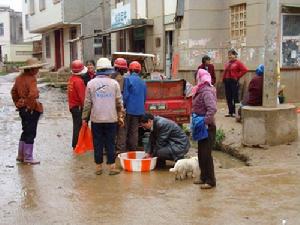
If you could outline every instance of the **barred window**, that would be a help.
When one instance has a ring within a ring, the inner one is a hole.
[[[242,38],[246,36],[246,21],[247,17],[246,12],[246,3],[242,4],[236,5],[230,7],[230,23],[231,39],[237,39]]]

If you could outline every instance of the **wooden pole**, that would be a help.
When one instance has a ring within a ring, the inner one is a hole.
[[[267,0],[266,22],[265,25],[265,55],[264,60],[265,70],[264,75],[263,98],[263,107],[277,107],[278,87],[277,89],[278,68],[280,49],[280,6],[279,0]]]

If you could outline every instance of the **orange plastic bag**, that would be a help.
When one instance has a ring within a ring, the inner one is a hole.
[[[74,153],[79,154],[81,154],[94,149],[93,142],[92,134],[90,129],[87,124],[88,123],[84,123],[81,128],[80,130],[77,144],[74,150]]]

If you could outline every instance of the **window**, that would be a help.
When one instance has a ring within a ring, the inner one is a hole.
[[[53,0],[53,4],[59,3],[61,1],[59,0]]]
[[[238,39],[246,37],[246,18],[247,20],[246,11],[246,4],[238,4],[240,5],[231,6],[230,9],[230,23],[231,39]]]
[[[4,24],[2,23],[0,23],[0,36],[4,36]]]
[[[78,53],[77,42],[75,41],[76,42],[72,42],[70,45],[71,61],[76,60],[78,57]],[[76,27],[72,27],[70,30],[70,39],[72,40],[77,38],[77,29]]]
[[[94,54],[97,55],[102,55],[102,43],[103,45],[102,35],[98,34],[98,35],[94,37]],[[95,35],[96,34],[102,31],[98,30],[94,30]]]
[[[122,31],[119,31],[117,36],[118,38],[117,42],[118,46],[118,51],[126,51],[126,35],[125,31],[126,32],[125,30],[120,30]]]
[[[102,55],[102,48],[100,47],[95,47],[94,50],[94,54],[97,55]]]
[[[32,15],[36,12],[35,11],[34,0],[29,0],[29,14]]]
[[[296,14],[283,14],[282,17],[282,56],[281,54],[282,61],[281,59],[282,66],[287,67],[300,67],[300,14],[298,13]]]
[[[103,36],[102,43],[103,41],[103,56],[106,57],[111,55],[111,40],[110,35],[106,35],[108,36]]]
[[[45,47],[46,53],[46,58],[51,58],[51,50],[50,46],[51,48],[50,43],[50,37],[51,36],[47,35],[45,37],[45,45],[46,49]]]
[[[161,39],[162,38],[158,37],[156,38],[155,39],[155,47],[158,48],[161,46]]]
[[[29,16],[27,15],[25,15],[25,26],[26,30],[29,30]]]
[[[45,10],[46,6],[45,0],[39,0],[39,9],[40,11]]]

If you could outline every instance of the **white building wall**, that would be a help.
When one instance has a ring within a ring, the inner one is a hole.
[[[164,15],[168,15],[175,14],[176,11],[177,1],[171,0],[164,0]]]
[[[34,0],[35,6],[35,12],[32,16],[31,14],[29,21],[30,21],[30,31],[32,32],[40,30],[43,28],[50,27],[63,22],[62,6],[63,0],[58,3],[54,4],[52,0],[44,0],[46,1],[46,5],[45,10],[40,11],[39,8],[39,0]]]
[[[0,12],[0,23],[3,23],[4,25],[4,35],[2,36],[0,36],[0,45],[8,45],[10,42],[10,17],[9,12]]]
[[[11,45],[10,48],[10,57],[9,61],[19,62],[23,62],[27,60],[27,59],[32,57],[32,54],[33,46],[29,44],[18,44],[16,45]]]
[[[46,67],[50,68],[55,66],[55,39],[54,30],[52,30],[47,33],[45,33],[41,36],[43,36],[42,40],[43,60],[44,61],[49,64]],[[67,42],[70,38],[70,27],[65,27],[63,31],[63,41],[64,61],[64,66],[69,67],[71,63],[70,46],[69,42]],[[50,37],[50,56],[48,59],[46,56],[46,44],[45,39],[46,35],[49,35]],[[82,60],[81,42],[77,42],[78,48],[77,46],[77,51],[78,59]],[[78,32],[80,32],[80,27],[78,27]]]
[[[147,16],[146,9],[147,11],[146,4],[146,0],[137,0],[137,19],[146,18]]]
[[[26,2],[23,0],[22,3],[22,17],[23,35],[23,41],[26,42],[30,42],[34,41],[41,40],[41,35],[36,33],[30,33],[29,30],[30,22],[28,27],[26,27],[26,15],[31,16],[29,15],[28,6],[28,0]]]

